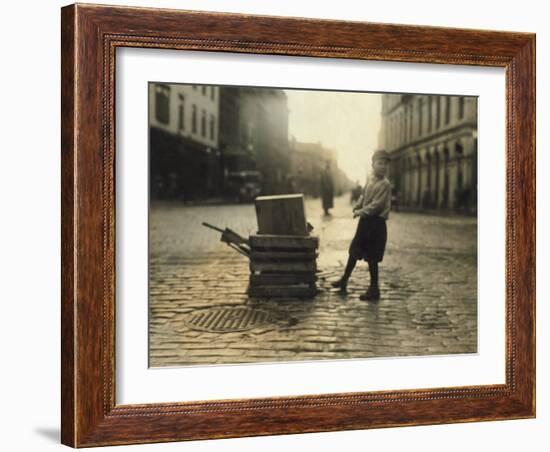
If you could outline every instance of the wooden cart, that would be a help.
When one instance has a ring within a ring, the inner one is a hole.
[[[258,226],[258,233],[246,239],[227,228],[223,230],[203,222],[203,224],[222,233],[221,240],[237,251],[249,257],[250,261],[250,272],[248,293],[251,297],[288,298],[310,298],[316,296],[316,262],[319,245],[319,238],[309,234],[313,228],[306,222],[303,194],[267,196],[256,198],[255,203]]]

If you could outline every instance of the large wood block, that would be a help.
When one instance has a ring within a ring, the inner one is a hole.
[[[306,236],[304,237],[288,235],[251,235],[249,238],[250,245],[253,250],[258,249],[268,249],[272,250],[281,249],[317,249],[319,245],[319,238],[315,236]]]
[[[292,195],[260,196],[256,198],[255,203],[259,234],[275,234],[288,235],[307,236],[307,230],[303,194],[294,194]]]

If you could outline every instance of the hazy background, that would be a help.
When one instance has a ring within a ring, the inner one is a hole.
[[[298,142],[320,142],[326,147],[333,149],[336,153],[339,167],[354,181],[359,180],[363,185],[369,166],[370,157],[377,146],[378,140],[378,133],[381,123],[381,95],[368,93],[297,90],[285,90],[288,98],[289,118],[289,137],[294,136]]]

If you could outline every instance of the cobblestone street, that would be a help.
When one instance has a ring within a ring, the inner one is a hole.
[[[249,261],[219,241],[219,234],[200,225],[204,221],[223,227],[229,227],[245,237],[257,231],[254,205],[192,206],[162,204],[152,205],[150,220],[150,293],[149,354],[151,367],[186,365],[355,358],[464,353],[477,352],[477,309],[476,298],[477,276],[477,223],[475,218],[391,212],[388,222],[388,240],[385,257],[380,266],[381,299],[377,302],[361,302],[358,296],[366,290],[369,280],[367,264],[360,261],[351,278],[345,295],[330,287],[330,282],[341,276],[347,257],[347,250],[356,226],[347,197],[335,199],[335,208],[331,217],[323,218],[319,199],[306,201],[307,216],[320,238],[317,285],[320,293],[312,300],[250,298],[246,295],[249,271]],[[208,308],[239,307],[245,307],[253,328],[241,331],[218,332],[197,328],[193,321],[201,316],[201,312],[219,315]]]

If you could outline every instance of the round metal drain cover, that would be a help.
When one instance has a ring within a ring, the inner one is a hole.
[[[270,312],[261,309],[238,306],[239,307],[222,307],[198,310],[193,312],[186,318],[185,323],[191,328],[196,330],[221,333],[228,332],[236,332],[249,330],[275,322],[275,320]]]

